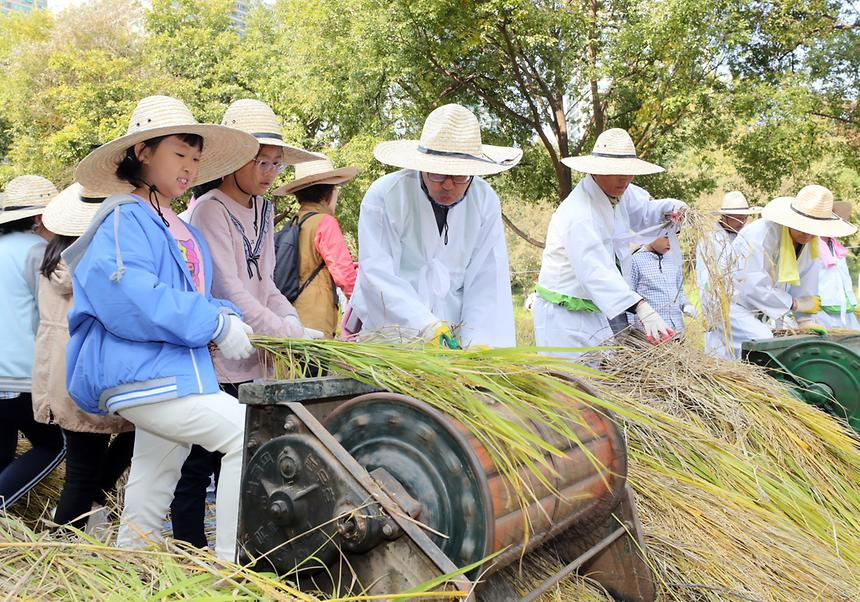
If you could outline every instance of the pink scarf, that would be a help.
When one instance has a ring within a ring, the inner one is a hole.
[[[831,238],[833,245],[833,253],[831,253],[829,246],[827,243],[828,238],[820,237],[819,240],[819,253],[823,266],[828,269],[834,267],[837,263],[838,258],[844,258],[848,255],[847,251],[841,243],[836,238]]]

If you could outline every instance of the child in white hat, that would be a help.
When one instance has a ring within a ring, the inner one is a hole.
[[[630,183],[635,176],[662,172],[663,168],[638,158],[632,140],[625,130],[614,128],[601,133],[590,155],[562,159],[563,164],[586,174],[552,216],[548,230],[537,288],[538,297],[534,309],[535,340],[539,346],[579,348],[599,345],[628,324],[626,312],[635,313],[648,339],[656,343],[672,338],[674,331],[642,296],[633,290],[627,280],[631,264],[630,243],[645,244],[652,240],[674,215],[677,220],[687,204],[675,199],[651,200],[648,192]],[[579,352],[568,352],[573,357]]]
[[[334,338],[337,325],[339,300],[335,290],[340,289],[347,300],[353,295],[358,270],[348,248],[335,214],[340,186],[352,180],[358,174],[358,168],[351,166],[336,168],[324,154],[315,153],[316,159],[296,166],[295,179],[274,191],[275,195],[293,194],[299,202],[299,209],[294,222],[299,225],[298,256],[299,295],[293,301],[302,323],[321,332],[328,338]]]
[[[60,426],[67,449],[63,486],[53,517],[54,522],[94,532],[106,520],[105,501],[130,463],[134,440],[133,425],[119,416],[100,416],[82,411],[69,396],[66,387],[66,354],[69,337],[67,317],[72,305],[72,277],[60,254],[85,232],[104,199],[104,194],[86,190],[76,183],[68,187],[49,202],[43,215],[43,226],[54,234],[47,246],[41,266],[38,299],[40,322],[36,338],[32,393],[34,418],[38,423]]]
[[[520,149],[482,144],[478,118],[462,105],[448,104],[433,110],[426,120],[419,140],[386,141],[376,146],[373,154],[380,162],[402,168],[373,182],[361,203],[359,223],[359,273],[351,306],[364,331],[376,331],[395,326],[408,336],[420,335],[429,341],[446,346],[484,345],[498,347],[516,345],[507,253],[499,200],[491,186],[480,177],[500,173],[515,166],[523,156]]]
[[[740,358],[743,342],[773,337],[771,322],[779,326],[792,315],[800,327],[816,326],[816,316],[821,306],[818,290],[820,265],[817,236],[838,237],[853,234],[858,229],[833,213],[833,194],[823,186],[811,185],[802,188],[795,197],[779,197],[769,202],[762,211],[762,219],[742,228],[733,244],[732,253],[737,260],[732,273],[732,298],[729,307],[730,330],[726,332],[721,321],[717,325],[718,351],[726,358]]]
[[[86,232],[63,255],[73,273],[73,305],[69,314],[68,391],[82,409],[96,414],[115,413],[136,425],[135,445],[117,544],[137,548],[158,539],[182,465],[193,443],[224,454],[216,506],[216,555],[227,560],[234,559],[245,412],[235,398],[221,391],[208,347],[213,342],[228,359],[244,359],[254,353],[247,334],[252,333],[235,304],[214,298],[211,292],[213,268],[207,243],[197,230],[184,224],[169,207],[172,200],[188,191],[197,180],[211,181],[244,165],[256,155],[259,144],[252,135],[219,125],[199,124],[180,100],[156,95],[140,101],[132,115],[127,134],[94,150],[79,165],[74,176],[83,186],[110,193]]]
[[[282,337],[302,337],[306,334],[294,307],[278,290],[272,278],[275,262],[274,239],[274,204],[265,197],[277,176],[290,165],[316,158],[311,153],[285,143],[280,132],[280,124],[271,108],[259,100],[242,99],[230,104],[222,119],[222,125],[253,136],[259,143],[257,154],[237,169],[195,189],[198,198],[190,211],[190,222],[205,238],[212,255],[212,292],[216,297],[230,301],[240,309],[244,320],[257,334]],[[213,470],[218,474],[220,454],[195,445],[185,463],[171,506],[174,537],[204,548],[207,544],[204,525],[206,491]],[[216,350],[213,357],[218,380],[223,390],[237,397],[239,385],[268,375],[256,353],[242,359],[227,358],[223,352]]]
[[[25,175],[14,178],[9,182],[0,201],[0,313],[3,317],[3,326],[0,330],[0,407],[4,413],[0,428],[0,510],[7,509],[33,488],[62,462],[66,452],[63,437],[59,427],[34,421],[31,393],[33,389],[33,355],[38,324],[38,269],[51,233],[43,227],[41,216],[49,200],[58,193],[53,184],[41,176]],[[16,459],[16,450],[21,432],[31,444],[31,449]]]

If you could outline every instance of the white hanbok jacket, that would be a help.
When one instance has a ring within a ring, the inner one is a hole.
[[[818,324],[827,328],[841,328],[860,329],[860,325],[850,306],[857,306],[857,301],[847,262],[844,257],[834,256],[835,264],[829,267],[822,265],[819,275],[819,293],[822,307],[839,308],[839,312],[822,310],[817,317]]]
[[[731,349],[727,350],[724,343],[718,351],[726,357],[740,358],[742,343],[749,340],[772,337],[772,330],[765,320],[770,319],[778,324],[789,314],[794,297],[818,295],[818,276],[821,262],[811,256],[811,245],[818,241],[804,245],[796,262],[801,282],[797,285],[778,282],[779,249],[780,237],[783,226],[765,219],[759,219],[741,229],[732,245],[736,268],[732,271],[733,295],[730,307],[731,332],[730,337]],[[726,341],[719,323],[716,332],[720,341]]]
[[[431,202],[421,187],[419,172],[402,170],[380,177],[368,189],[361,204],[359,222],[359,272],[351,304],[365,331],[397,326],[405,333],[414,335],[441,320],[461,328],[457,333],[463,346],[479,344],[500,347],[514,346],[516,342],[508,260],[499,200],[491,186],[479,177],[474,178],[464,199],[449,209],[447,220],[447,245],[439,231]]]
[[[549,225],[538,283],[553,292],[592,301],[601,312],[571,311],[540,298],[536,301],[534,313],[536,342],[538,346],[573,347],[598,345],[613,335],[607,319],[617,316],[640,300],[641,296],[633,291],[625,276],[630,274],[631,256],[630,243],[645,244],[657,237],[662,229],[666,214],[687,206],[683,202],[675,199],[651,200],[647,191],[631,184],[615,205],[590,176],[586,175],[553,214]]]

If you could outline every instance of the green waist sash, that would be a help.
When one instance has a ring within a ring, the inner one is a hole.
[[[535,292],[543,299],[550,303],[561,306],[571,311],[583,311],[593,313],[600,313],[600,310],[592,300],[575,297],[552,291],[538,284],[535,288]]]
[[[839,306],[821,306],[821,310],[827,313],[832,314],[841,314],[842,308]],[[854,311],[856,307],[855,305],[846,305],[846,313],[850,313]]]

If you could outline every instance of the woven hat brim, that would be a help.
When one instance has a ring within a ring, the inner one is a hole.
[[[81,200],[80,193],[82,189],[79,185],[73,184],[65,189],[49,203],[43,214],[43,225],[53,233],[66,236],[81,236],[86,230],[101,206],[101,202],[85,202]]]
[[[273,195],[278,196],[285,196],[314,185],[322,184],[339,185],[350,181],[355,178],[359,171],[357,167],[351,166],[310,175],[290,182],[274,190]]]
[[[25,209],[19,209],[0,212],[0,224],[4,224],[42,214],[46,208],[40,206],[39,208]]]
[[[750,208],[726,209],[720,209],[716,212],[723,215],[756,215],[762,213],[762,208],[758,207],[748,207]]]
[[[625,158],[599,157],[591,155],[584,155],[575,157],[568,157],[561,159],[562,163],[570,168],[583,173],[597,175],[626,175],[630,176],[656,174],[665,171],[661,166],[636,158]]]
[[[816,219],[808,217],[796,212],[791,205],[794,197],[778,197],[769,202],[762,210],[762,217],[776,223],[814,236],[835,237],[849,236],[857,231],[857,227],[850,223],[843,220],[834,214],[835,219]]]
[[[260,145],[267,145],[279,147],[283,149],[284,157],[284,162],[290,165],[320,159],[311,152],[304,149],[287,144],[283,140],[276,138],[272,138],[264,136],[257,136],[256,138]]]
[[[238,170],[255,157],[259,148],[259,142],[255,137],[240,130],[213,124],[193,124],[159,127],[125,135],[101,146],[94,150],[82,160],[75,170],[75,180],[86,188],[113,194],[129,192],[135,188],[127,182],[118,178],[115,172],[127,149],[138,143],[157,137],[181,134],[196,134],[201,136],[204,141],[198,176],[190,185],[211,181]]]
[[[384,164],[412,170],[447,175],[480,176],[497,174],[509,170],[520,162],[522,155],[522,150],[511,147],[488,145],[482,145],[482,152],[487,158],[465,158],[425,153],[419,150],[420,142],[416,140],[384,141],[374,148],[374,157]]]

